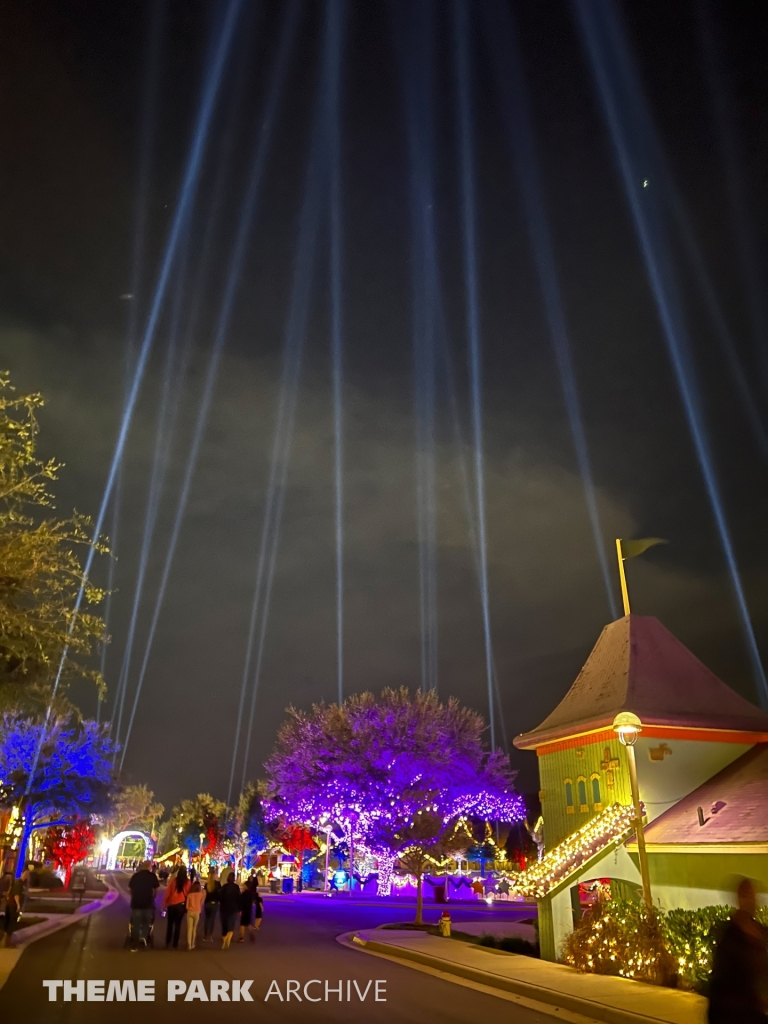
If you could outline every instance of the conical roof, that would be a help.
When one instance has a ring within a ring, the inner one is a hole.
[[[630,711],[638,715],[644,724],[739,731],[768,734],[768,716],[736,693],[713,673],[654,617],[629,615],[606,626],[573,685],[553,712],[536,729],[515,738],[515,745],[522,749],[535,748],[552,741],[611,726],[619,711]]]

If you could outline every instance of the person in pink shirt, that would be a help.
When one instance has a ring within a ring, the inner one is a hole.
[[[190,950],[195,948],[196,940],[196,935],[204,901],[206,895],[199,881],[195,880],[192,884],[191,888],[186,898],[187,922],[186,920],[187,934],[187,945]]]
[[[168,881],[163,900],[163,906],[167,913],[166,942],[166,950],[173,944],[173,948],[177,950],[180,937],[182,919],[186,911],[186,900],[191,888],[187,875],[186,867],[182,864],[179,868],[177,874]]]

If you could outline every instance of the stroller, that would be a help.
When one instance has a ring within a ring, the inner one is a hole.
[[[129,918],[127,933],[125,938],[123,948],[126,949],[138,948],[138,943],[135,943],[133,936],[131,922]],[[153,916],[149,926],[149,929],[146,941],[147,948],[154,948],[154,941],[153,937],[155,918],[154,909],[153,912]]]

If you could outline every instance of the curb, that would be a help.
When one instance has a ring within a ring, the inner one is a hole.
[[[544,1007],[559,1008],[608,1024],[665,1024],[664,1019],[621,1009],[589,999],[540,987],[527,982],[506,978],[438,957],[386,943],[363,939],[355,931],[336,937],[342,945],[355,947],[362,951],[412,962],[485,986],[523,997]]]
[[[83,905],[71,914],[61,915],[50,915],[46,920],[21,931],[18,935],[18,939],[11,948],[23,951],[28,945],[37,940],[71,925],[82,921],[84,917],[106,908],[116,901],[119,895],[118,891],[110,890],[102,897]]]
[[[34,942],[67,927],[80,922],[86,917],[113,904],[120,895],[119,889],[109,886],[108,890],[103,896],[80,907],[74,913],[65,915],[49,915],[46,920],[22,930],[17,941],[10,947],[0,948],[0,990],[14,969],[25,949]]]

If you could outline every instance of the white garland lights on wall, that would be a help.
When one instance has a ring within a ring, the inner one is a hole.
[[[538,899],[545,897],[556,886],[599,852],[612,844],[618,846],[634,827],[634,808],[613,804],[567,838],[524,872],[511,876],[515,890],[522,896]]]

